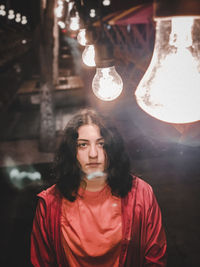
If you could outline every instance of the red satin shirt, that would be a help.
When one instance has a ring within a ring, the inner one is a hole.
[[[93,192],[81,189],[80,187],[78,194],[79,194],[75,202],[71,202],[64,198],[62,199],[61,220],[61,231],[62,243],[67,260],[69,263],[70,267],[103,267],[119,267],[119,262],[120,248],[122,237],[121,206],[121,199],[112,195],[109,187],[105,186],[102,190]]]
[[[134,177],[132,189],[125,198],[121,198],[122,230],[121,248],[119,258],[119,267],[166,267],[166,238],[162,223],[161,213],[151,186],[142,180],[136,177]],[[61,240],[61,214],[62,198],[60,192],[55,185],[39,194],[39,200],[33,224],[31,239],[31,261],[34,267],[60,267],[69,266],[64,251]]]

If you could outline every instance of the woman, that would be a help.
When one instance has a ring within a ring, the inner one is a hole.
[[[65,129],[63,139],[56,155],[55,168],[57,179],[57,183],[38,195],[39,199],[33,226],[31,241],[31,261],[34,266],[77,266],[115,266],[132,266],[136,267],[149,266],[166,266],[166,240],[162,222],[161,213],[151,187],[142,180],[130,174],[130,162],[121,137],[116,128],[104,118],[92,110],[86,110],[81,111],[72,118]]]

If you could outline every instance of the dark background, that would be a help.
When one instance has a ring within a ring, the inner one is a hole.
[[[81,97],[78,98],[72,94],[60,98],[56,113],[58,119],[60,114],[64,114],[69,117],[79,108],[89,105],[95,108],[111,117],[121,132],[131,158],[132,172],[152,185],[162,212],[168,243],[168,267],[199,267],[200,235],[199,225],[200,217],[200,166],[199,131],[192,132],[185,138],[181,140],[181,134],[169,124],[156,120],[145,113],[137,106],[133,93],[133,87],[126,85],[127,77],[122,71],[123,65],[119,69],[126,89],[115,102],[100,102],[91,92],[91,83],[94,71],[79,65],[81,71],[76,73],[80,58],[79,48],[72,51],[68,42],[70,58],[65,68],[75,74],[80,75],[85,85],[80,92]],[[33,36],[39,20],[39,0],[25,1],[16,0],[8,1],[3,0],[0,4],[5,4],[9,7],[27,16],[29,21],[25,28],[10,24],[4,18],[0,17],[0,35],[1,63],[7,50],[12,55],[11,59],[0,65],[0,123],[1,127],[0,134],[0,195],[1,199],[0,222],[0,245],[1,257],[0,266],[10,267],[14,266],[29,267],[30,234],[36,203],[36,194],[53,183],[54,179],[51,175],[53,153],[41,153],[37,151],[37,142],[39,134],[39,107],[32,105],[18,93],[24,82],[35,80],[38,74],[38,64],[35,55]],[[41,179],[33,180],[27,175],[17,179],[11,179],[10,174],[13,169],[18,169],[19,172],[33,173],[37,171],[41,174]],[[115,1],[112,10],[124,9],[136,4],[143,3],[148,1]],[[133,78],[133,85],[138,84],[144,73],[140,72]],[[24,47],[17,42],[23,38],[27,38],[28,44]],[[87,5],[93,7],[96,1],[90,0]],[[32,147],[26,144],[36,140]],[[59,130],[57,136],[58,140],[60,136]]]

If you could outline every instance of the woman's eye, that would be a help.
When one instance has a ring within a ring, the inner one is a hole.
[[[101,147],[104,147],[104,142],[100,142],[97,144]]]
[[[78,146],[79,148],[83,148],[87,147],[87,143],[79,143]]]

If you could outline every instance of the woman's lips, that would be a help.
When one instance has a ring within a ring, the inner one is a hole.
[[[89,163],[85,166],[93,168],[101,166],[100,165],[100,163]]]

